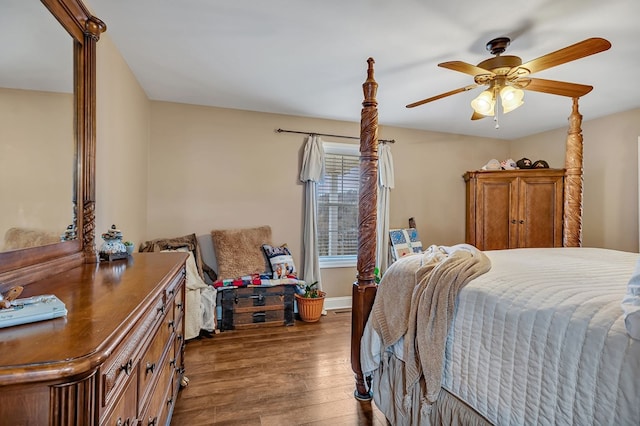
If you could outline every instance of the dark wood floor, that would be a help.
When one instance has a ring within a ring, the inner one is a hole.
[[[187,342],[185,354],[186,375],[190,381],[189,386],[181,390],[174,411],[172,425],[321,425],[387,425],[386,419],[373,403],[359,402],[353,397],[354,383],[350,360],[351,311],[330,311],[318,323],[305,323],[297,320],[295,325],[223,332],[211,338],[195,339]]]

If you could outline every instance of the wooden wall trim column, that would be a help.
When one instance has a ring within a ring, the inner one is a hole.
[[[360,156],[359,223],[357,268],[357,280],[354,284],[352,294],[353,300],[352,321],[351,358],[352,368],[355,374],[356,383],[355,398],[362,400],[370,400],[371,396],[365,384],[360,362],[360,342],[375,296],[376,289],[375,280],[377,208],[378,152],[378,116],[376,96],[378,85],[374,78],[373,58],[368,58],[367,78],[363,85],[364,99],[361,113]]]
[[[569,118],[569,126],[566,144],[565,170],[564,193],[564,211],[563,244],[566,247],[580,247],[582,244],[582,217],[583,195],[583,140],[581,127],[582,117],[578,109],[578,98],[573,98],[573,103],[572,112]]]
[[[82,169],[78,175],[82,182],[80,186],[83,190],[78,196],[82,203],[82,217],[78,219],[82,228],[84,258],[86,263],[98,263],[98,257],[95,240],[95,198],[96,189],[95,184],[96,146],[96,44],[102,32],[106,31],[106,25],[98,18],[89,16],[85,22],[84,29],[84,42],[82,46],[76,43],[76,56],[83,56],[84,67],[75,67],[81,78],[78,82],[78,91],[83,91],[85,95],[81,99],[85,104],[78,111],[79,122],[78,132],[82,134],[82,138],[85,142],[82,146],[77,159],[82,159]]]

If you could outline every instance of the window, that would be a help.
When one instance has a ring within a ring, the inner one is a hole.
[[[325,173],[324,178],[317,187],[318,227],[318,242],[320,266],[325,267],[355,266],[357,261],[358,235],[359,177],[359,156],[358,145],[352,144],[343,144],[324,142],[325,160]]]

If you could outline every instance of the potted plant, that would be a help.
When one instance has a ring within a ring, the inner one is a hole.
[[[317,288],[318,281],[314,282],[314,283],[305,285],[304,292],[303,294],[295,294],[295,296],[298,308],[298,312],[302,321],[307,322],[316,322],[320,319],[323,309],[324,298],[326,294]]]
[[[130,256],[134,252],[135,246],[134,248],[134,243],[131,241],[125,241],[124,244],[128,255]]]

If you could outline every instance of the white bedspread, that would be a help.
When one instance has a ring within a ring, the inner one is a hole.
[[[640,341],[631,338],[626,332],[621,304],[639,254],[592,248],[556,248],[486,251],[493,266],[490,271],[470,282],[460,293],[454,321],[447,340],[443,382],[443,387],[467,403],[487,419],[497,425],[640,425]],[[362,348],[362,368],[366,373],[375,370],[380,360],[380,341],[367,323]],[[374,398],[388,400],[391,395],[377,395],[374,388]],[[400,350],[403,345],[399,341],[391,350]],[[395,353],[403,359],[402,350]]]
[[[448,339],[443,386],[465,401],[495,424],[640,425],[640,342],[630,338],[626,332],[620,303],[626,292],[626,287],[638,258],[637,254],[586,248],[560,248],[556,249],[528,249],[486,252],[493,265],[491,271],[469,283],[460,294],[456,317]],[[491,337],[481,340],[476,339],[482,335]]]

